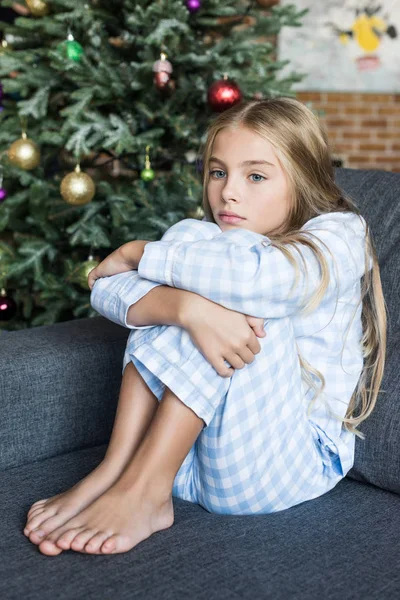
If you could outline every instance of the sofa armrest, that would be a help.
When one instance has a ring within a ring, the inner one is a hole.
[[[102,317],[91,317],[1,334],[0,355],[1,374],[0,379],[0,470],[6,469],[87,447],[92,447],[108,442],[112,431],[122,377],[123,356],[130,331]]]

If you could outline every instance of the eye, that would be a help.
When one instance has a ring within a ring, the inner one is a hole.
[[[252,177],[253,175],[257,177],[260,177],[265,180],[266,179],[265,177],[255,173],[251,174]],[[257,182],[261,181],[259,180],[257,181],[255,182]]]
[[[259,174],[254,173],[250,175],[250,177],[254,176],[259,177],[261,177],[261,180],[253,181],[253,182],[257,183],[261,181],[266,179],[266,177],[262,176]],[[214,171],[209,171],[209,175],[211,176],[215,174],[216,173],[224,173],[224,171],[222,170],[212,170]],[[216,177],[216,179],[220,179],[220,177]]]
[[[210,171],[209,174],[210,176],[216,173],[220,173],[225,171],[217,170],[212,170],[214,171]],[[216,178],[219,179],[219,177]]]

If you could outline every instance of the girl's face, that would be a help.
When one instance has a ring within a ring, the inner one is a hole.
[[[205,165],[209,172],[209,181],[207,187],[208,200],[216,223],[223,231],[235,228],[241,228],[267,235],[271,232],[278,233],[287,219],[289,207],[289,183],[271,144],[260,136],[247,128],[241,126],[236,129],[227,128],[219,132],[214,141],[213,150],[209,165]],[[225,211],[231,211],[244,218],[231,224],[223,220],[221,214]]]

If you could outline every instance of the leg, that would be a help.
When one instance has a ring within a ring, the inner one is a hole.
[[[140,446],[133,458],[115,484],[83,511],[47,536],[38,547],[42,553],[52,555],[57,554],[63,549],[71,549],[95,554],[116,553],[126,552],[157,531],[171,527],[174,521],[172,497],[172,488],[176,473],[204,426],[204,421],[174,395],[170,389],[166,388],[159,406]]]
[[[260,340],[261,351],[251,363],[236,371],[231,379],[221,378],[187,336],[186,331],[167,327],[153,344],[146,343],[131,347],[132,355],[146,367],[153,391],[161,398],[157,385],[152,384],[155,376],[202,419],[206,424],[178,472],[173,487],[173,496],[197,503],[210,512],[222,514],[263,514],[279,511],[320,496],[334,487],[352,466],[354,453],[354,435],[342,431],[341,423],[328,416],[322,400],[314,406],[311,416],[306,413],[313,394],[302,378],[293,321],[289,318],[267,320],[266,336]],[[326,373],[328,405],[337,395],[336,382]],[[343,415],[348,405],[342,402]],[[304,355],[313,364],[313,357]]]
[[[118,465],[120,474],[129,462],[139,446],[154,416],[159,405],[158,400],[146,384],[133,364],[129,362],[125,368],[121,388],[114,425],[108,448],[103,460],[111,465]]]
[[[266,514],[284,510],[303,502],[319,497],[334,487],[351,467],[351,456],[354,434],[340,433],[341,424],[326,416],[321,402],[308,417],[307,407],[314,394],[302,380],[292,318],[270,319],[266,329],[267,335],[259,341],[262,349],[252,363],[234,373],[231,385],[223,401],[218,407],[211,422],[201,433],[196,443],[192,492],[195,501],[212,513],[241,515]],[[320,431],[321,443],[314,427],[315,422],[319,423],[332,439],[325,451],[322,443],[324,434]],[[327,393],[336,396],[335,380],[327,376]],[[195,366],[200,371],[203,365],[195,361]],[[343,415],[346,408],[343,402]]]
[[[158,401],[130,361],[124,370],[117,409],[112,433],[105,457],[95,470],[69,490],[48,499],[38,501],[34,503],[28,513],[28,517],[24,534],[34,543],[40,543],[41,539],[36,532],[41,531],[47,534],[60,526],[91,503],[115,482],[139,446],[152,420],[159,405]]]
[[[163,490],[169,497],[177,473],[186,456],[204,427],[205,423],[193,410],[188,407],[167,387],[155,416],[134,458],[126,468],[116,484],[122,490],[129,491],[133,484],[141,482],[141,486]]]

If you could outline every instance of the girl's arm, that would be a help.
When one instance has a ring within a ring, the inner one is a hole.
[[[150,241],[140,240],[136,240],[127,243],[118,248],[110,254],[93,269],[92,269],[88,275],[88,284],[90,289],[92,290],[94,284],[97,279],[108,277],[121,273],[136,270],[139,262],[142,256],[144,247]]]
[[[177,325],[181,327],[186,326],[186,307],[189,300],[189,296],[195,296],[192,292],[166,286],[159,286],[152,289],[140,300],[128,308],[126,320],[128,324],[137,327],[146,328],[157,325]]]
[[[154,325],[141,326],[133,317],[135,304],[154,288],[159,287],[168,288],[159,283],[147,280],[140,277],[137,271],[132,270],[105,277],[101,277],[95,281],[91,291],[90,302],[91,306],[101,315],[117,324],[131,329],[138,328],[146,328]]]
[[[144,240],[134,240],[134,241],[123,244],[118,250],[121,254],[124,260],[130,265],[132,270],[137,270],[138,265],[143,255],[146,244],[151,242]]]
[[[91,295],[91,306],[104,317],[122,326],[132,329],[149,328],[158,325],[177,325],[181,327],[186,327],[187,307],[191,297],[196,296],[191,292],[163,285],[143,279],[134,270],[130,273],[124,273],[109,277],[96,280]]]
[[[106,318],[120,325],[131,329],[136,328],[146,328],[161,324],[180,324],[181,304],[190,296],[194,296],[188,291],[175,289],[141,277],[136,270],[143,253],[143,248],[148,242],[144,240],[134,240],[123,245],[106,258],[89,276],[89,282],[92,286],[91,291],[90,303],[97,312]],[[177,239],[184,241],[190,241],[202,239],[209,239],[221,230],[216,224],[208,223],[202,223],[194,219],[185,219],[170,227],[163,235],[162,241],[173,241]],[[160,288],[139,305],[139,301],[156,287]],[[123,263],[126,263],[125,272],[119,272]]]
[[[287,247],[297,264],[299,275],[296,282],[296,270],[280,250],[273,247],[268,237],[248,230],[237,229],[223,232],[210,239],[191,242],[150,242],[145,247],[143,256],[138,266],[138,273],[145,278],[179,288],[194,292],[227,308],[261,318],[278,318],[292,315],[308,302],[321,284],[319,263],[312,249],[302,243]],[[313,218],[303,227],[304,233],[308,231],[315,233],[308,238],[317,244],[326,260],[329,272],[329,284],[324,297],[328,301],[340,296],[362,276],[364,269],[364,254],[365,232],[358,216],[351,213],[330,213]]]

